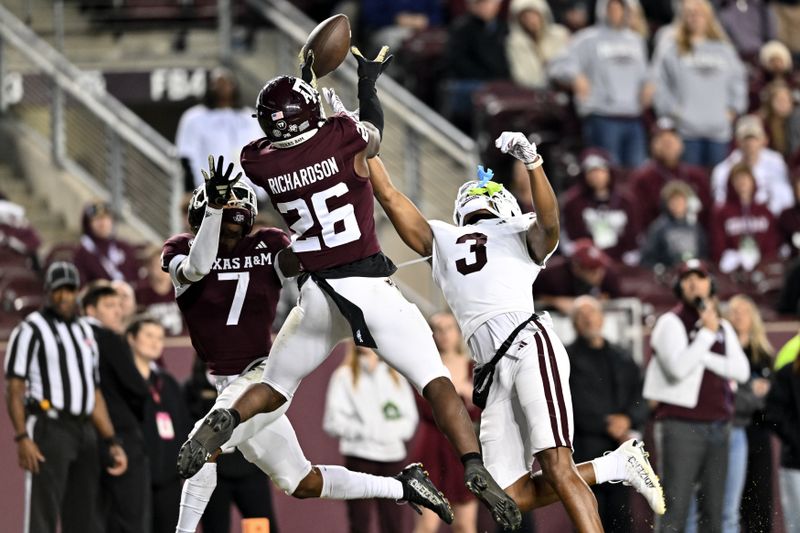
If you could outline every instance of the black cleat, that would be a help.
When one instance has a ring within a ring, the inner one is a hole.
[[[421,463],[413,463],[405,467],[402,472],[395,476],[403,485],[407,498],[399,502],[407,502],[418,514],[422,514],[420,505],[435,512],[447,525],[453,523],[454,515],[452,509],[448,501],[441,492],[435,486],[429,478]]]
[[[465,484],[470,491],[489,508],[496,523],[505,529],[514,530],[520,529],[522,518],[521,513],[517,505],[511,497],[507,495],[492,477],[483,464],[477,461],[469,461],[465,466]]]
[[[229,440],[237,424],[235,418],[228,409],[216,409],[209,414],[192,437],[183,444],[179,452],[177,467],[179,475],[185,479],[191,478],[198,472],[213,453]]]

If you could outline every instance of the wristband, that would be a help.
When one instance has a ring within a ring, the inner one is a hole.
[[[115,434],[111,436],[104,439],[103,440],[107,447],[110,447],[115,445],[120,446],[121,446],[121,441]]]
[[[18,434],[14,436],[14,442],[18,443],[26,439],[30,438],[26,431]]]
[[[537,154],[535,159],[530,163],[525,163],[525,167],[529,170],[533,170],[543,165],[543,159],[541,155]]]

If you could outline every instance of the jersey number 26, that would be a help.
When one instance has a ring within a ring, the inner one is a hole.
[[[327,248],[332,248],[358,240],[362,236],[351,204],[347,204],[330,211],[327,204],[328,199],[342,197],[349,192],[347,185],[340,182],[334,186],[314,194],[310,197],[310,204],[301,198],[287,202],[277,203],[277,209],[284,214],[295,210],[300,218],[289,227],[298,238],[293,242],[292,249],[297,253],[318,251],[322,249],[323,242]],[[321,228],[321,236],[314,235],[304,236],[315,224],[314,218],[315,214]],[[337,222],[342,227],[340,231],[336,231]]]

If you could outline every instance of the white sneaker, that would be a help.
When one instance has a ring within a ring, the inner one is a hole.
[[[620,454],[625,466],[626,479],[622,480],[623,485],[631,486],[644,497],[654,512],[659,515],[663,515],[666,509],[663,488],[648,459],[649,453],[645,451],[643,442],[635,439],[630,439],[619,446],[613,453]]]

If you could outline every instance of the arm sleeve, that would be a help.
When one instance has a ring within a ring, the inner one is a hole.
[[[673,92],[674,88],[672,66],[672,59],[675,52],[670,48],[657,58],[652,68],[653,72],[651,78],[656,85],[656,90],[654,94],[654,106],[658,116],[680,117],[680,113],[679,104]]]
[[[8,342],[8,347],[5,357],[4,371],[7,378],[14,377],[26,380],[30,363],[39,346],[39,342],[32,326],[23,321],[12,332]]]
[[[658,320],[651,336],[651,345],[654,350],[654,356],[668,378],[676,381],[686,377],[698,366],[703,365],[702,356],[707,353],[715,341],[715,333],[705,328],[700,329],[690,345],[685,329],[679,318],[673,313],[667,313]]]
[[[351,439],[363,438],[366,434],[366,428],[360,421],[353,409],[349,409],[352,404],[349,396],[347,380],[351,379],[349,373],[337,370],[332,377],[327,390],[325,408],[323,419],[323,430],[333,437]]]
[[[738,56],[731,46],[729,52],[728,62],[731,68],[729,80],[727,84],[728,94],[728,108],[733,110],[738,114],[744,113],[747,109],[748,94],[745,70],[743,65]]]
[[[735,380],[740,383],[746,383],[750,376],[750,368],[748,360],[742,349],[737,337],[732,327],[728,322],[723,320],[721,323],[725,336],[726,355],[722,356],[708,351],[701,356],[702,361],[705,368],[723,378]],[[704,329],[701,331],[709,331]]]
[[[181,262],[180,267],[186,279],[192,282],[198,281],[209,273],[217,255],[223,210],[206,207],[206,213],[187,257]]]

